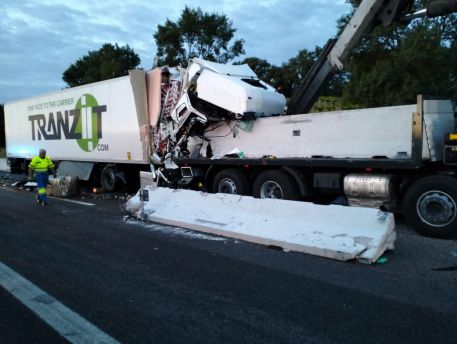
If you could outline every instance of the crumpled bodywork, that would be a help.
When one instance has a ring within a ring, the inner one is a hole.
[[[215,122],[252,120],[256,118],[283,114],[286,102],[286,98],[269,85],[259,79],[248,65],[225,65],[194,58],[186,69],[180,67],[174,68],[163,67],[155,69],[153,73],[157,74],[157,69],[161,71],[160,89],[160,113],[157,125],[152,128],[152,132],[154,152],[162,162],[171,161],[173,157],[187,157],[191,154],[187,149],[187,143],[190,137],[196,137],[209,142],[205,135],[208,125]]]

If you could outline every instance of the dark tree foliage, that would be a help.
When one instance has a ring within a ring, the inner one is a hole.
[[[457,71],[457,15],[452,15],[431,19],[424,18],[415,20],[407,26],[398,24],[387,28],[377,27],[370,33],[366,35],[354,51],[346,68],[350,81],[344,91],[344,99],[349,102],[357,104],[361,107],[392,105],[411,103],[415,103],[417,94],[422,94],[457,97],[456,81]],[[339,19],[340,30],[348,20],[349,16]],[[356,0],[348,1],[354,8],[361,2]],[[429,1],[424,1],[419,5],[426,5]]]
[[[241,61],[233,63],[235,65],[248,64],[251,69],[255,72],[260,79],[270,84],[272,84],[276,81],[272,72],[273,69],[278,68],[267,61],[267,60],[255,57],[247,57]]]
[[[300,50],[296,57],[291,58],[280,66],[276,66],[271,64],[266,60],[255,57],[249,57],[235,64],[248,64],[254,71],[260,79],[268,83],[274,87],[288,98],[292,96],[294,91],[306,75],[316,60],[322,49],[317,46],[314,51],[309,51],[305,49]],[[334,78],[324,90],[322,95],[333,96],[337,96],[341,95],[343,86],[345,81],[345,75],[341,74]]]
[[[280,68],[281,72],[281,77],[280,82],[284,90],[285,97],[290,97],[295,89],[306,75],[308,71],[312,66],[317,58],[319,48],[316,47],[314,52],[309,51],[305,49],[300,50],[296,57],[290,58],[287,62],[282,64]]]
[[[198,57],[211,61],[222,63],[226,63],[238,56],[244,54],[244,39],[235,40],[230,46],[236,31],[233,27],[231,22],[226,15],[222,14],[204,12],[199,8],[193,9],[186,6],[181,14],[180,18],[175,22],[168,19],[164,25],[158,25],[154,37],[157,47],[158,64],[174,66],[180,64],[185,66],[190,58]]]
[[[137,67],[140,63],[140,58],[128,45],[120,47],[116,44],[114,45],[106,43],[98,50],[89,52],[70,66],[63,74],[63,79],[69,87],[73,87],[90,83],[127,75],[129,70]]]
[[[305,49],[300,50],[297,55],[281,65],[280,69],[281,75],[281,82],[284,88],[284,93],[288,97],[292,96],[294,91],[300,84],[306,76],[308,72],[316,61],[322,51],[321,47],[316,46],[313,52]],[[324,88],[321,92],[321,96],[337,96],[341,95],[343,86],[345,82],[345,74],[339,74],[332,79]]]
[[[297,54],[297,56],[290,59],[285,63],[280,66],[276,66],[271,64],[265,60],[254,57],[249,57],[236,64],[248,64],[254,71],[260,79],[273,86],[287,97],[291,96],[294,89],[305,75],[316,59],[316,53],[307,51],[305,48]]]
[[[261,80],[282,91],[282,86],[281,82],[282,78],[281,68],[274,65],[270,64],[267,60],[255,57],[249,57],[233,64],[237,65],[244,64],[248,64],[251,68]]]

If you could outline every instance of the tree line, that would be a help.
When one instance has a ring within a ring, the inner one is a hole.
[[[414,103],[417,94],[437,95],[457,98],[457,15],[453,15],[431,19],[416,19],[409,26],[395,25],[387,28],[377,27],[363,38],[352,53],[343,73],[339,74],[332,79],[321,95],[337,97],[342,108],[369,107]],[[186,6],[176,21],[168,20],[162,25],[158,25],[153,35],[157,46],[157,65],[185,66],[189,59],[195,57],[222,63],[248,64],[261,79],[274,86],[288,98],[320,54],[322,47],[317,47],[313,50],[301,49],[298,54],[280,65],[271,64],[265,59],[257,57],[245,57],[244,40],[235,37],[236,30],[232,22],[225,14],[204,12],[199,8],[194,9]],[[128,45],[123,47],[105,43],[99,50],[90,52],[71,65],[63,74],[63,79],[69,87],[125,75],[140,64],[140,58]],[[340,33],[349,19],[352,13],[339,18],[337,25]],[[354,11],[362,0],[347,0]]]

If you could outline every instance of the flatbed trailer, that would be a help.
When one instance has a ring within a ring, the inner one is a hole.
[[[454,145],[447,145],[445,138],[456,129],[457,105],[456,101],[418,96],[417,104],[413,105],[262,118],[251,121],[229,121],[211,124],[202,136],[190,137],[187,147],[188,157],[177,157],[172,160],[178,169],[165,169],[161,172],[170,184],[198,187],[206,191],[232,193],[264,198],[278,198],[374,207],[396,212],[404,212],[407,219],[417,230],[428,235],[444,237],[455,235],[457,230],[457,152]]]

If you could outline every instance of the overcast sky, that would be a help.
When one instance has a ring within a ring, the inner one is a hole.
[[[0,5],[1,20],[0,25],[0,103],[62,89],[66,86],[62,79],[62,73],[73,63],[89,51],[97,50],[105,43],[124,45],[128,44],[141,58],[141,67],[147,69],[151,68],[156,50],[153,34],[159,24],[163,24],[167,18],[174,21],[178,19],[185,5],[194,8],[199,7],[205,12],[214,12],[226,14],[233,21],[233,27],[237,29],[235,38],[245,38],[246,57],[253,56],[265,59],[271,63],[278,65],[295,56],[301,48],[312,49],[317,45],[323,45],[327,39],[336,34],[336,22],[339,17],[349,12],[349,7],[344,0],[264,0],[260,1],[244,0],[222,0],[216,1],[200,0],[189,2],[184,1],[104,0],[99,1],[69,0],[1,0]]]

